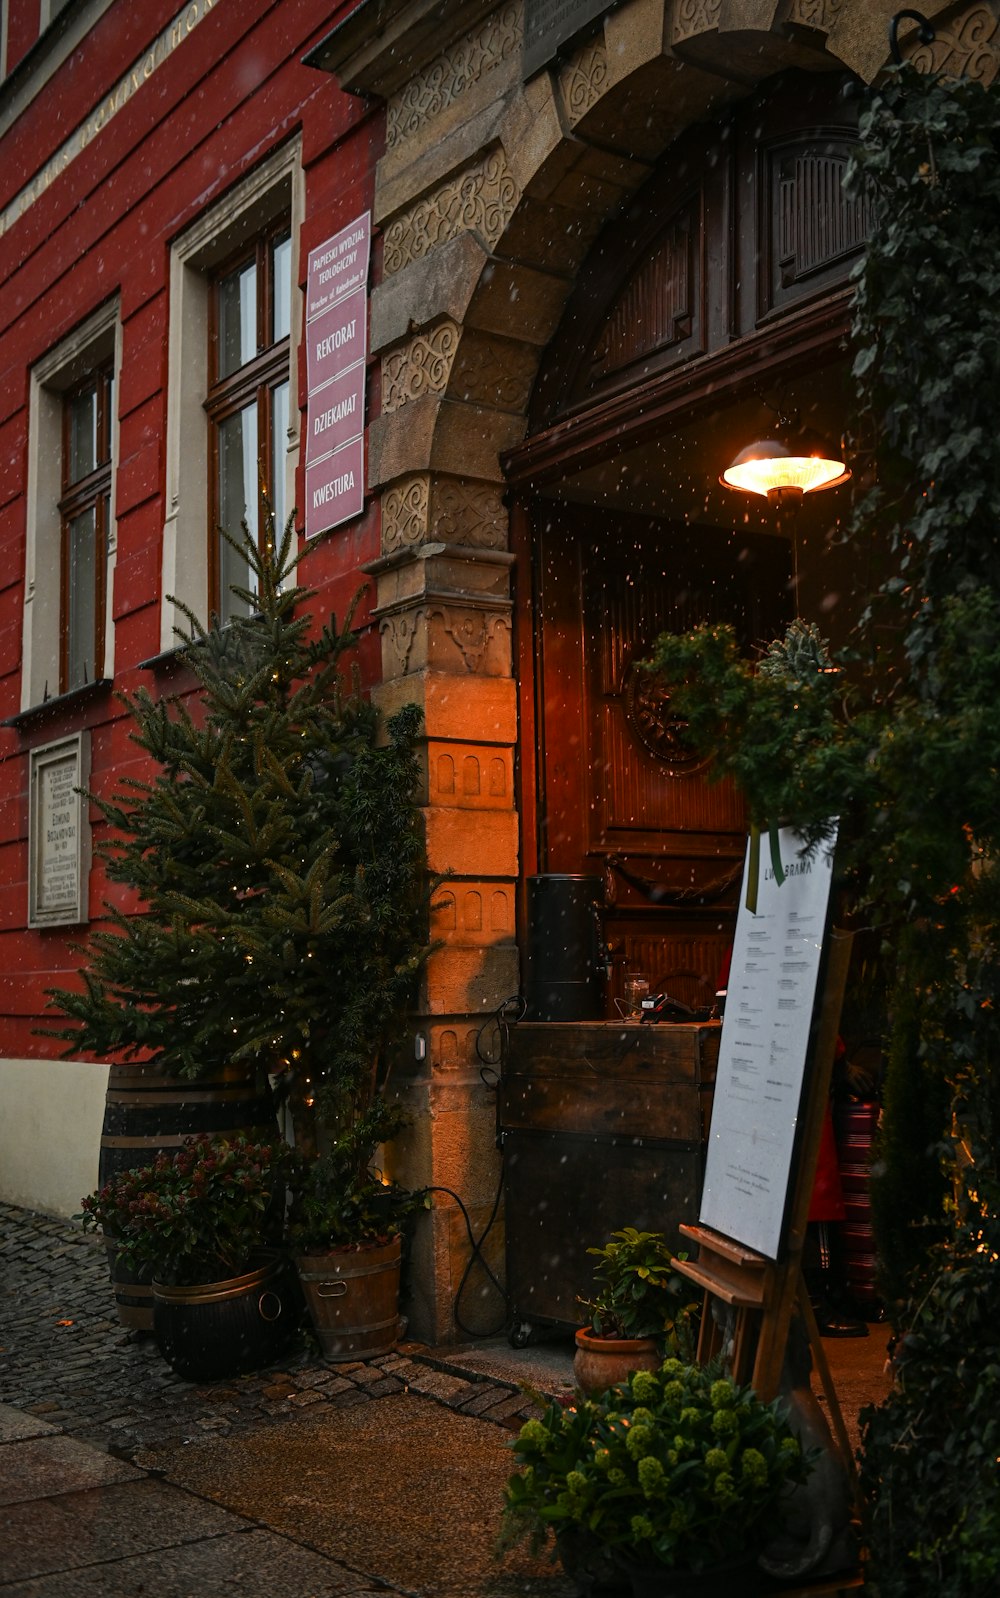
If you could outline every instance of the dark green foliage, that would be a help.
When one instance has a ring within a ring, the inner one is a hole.
[[[1000,1279],[998,1268],[1000,1194],[984,1189],[954,1229],[954,1235],[933,1254],[931,1275],[922,1299],[912,1307],[897,1353],[896,1382],[886,1403],[863,1413],[862,1487],[868,1507],[872,1556],[868,1586],[879,1598],[992,1598],[1000,1588]]]
[[[367,1169],[373,1148],[400,1128],[398,1116],[380,1117],[385,1102],[378,1098],[371,1112],[338,1136],[332,1148],[315,1159],[297,1157],[288,1181],[292,1197],[287,1222],[287,1242],[293,1254],[324,1253],[332,1249],[388,1243],[419,1209],[428,1207],[427,1195],[381,1180],[379,1174]]]
[[[651,664],[674,689],[677,704],[688,722],[687,738],[695,748],[713,753],[712,778],[731,777],[745,796],[751,821],[761,828],[790,819],[809,836],[820,838],[828,832],[830,817],[841,813],[846,797],[858,782],[858,761],[853,732],[845,714],[848,692],[842,672],[836,667],[815,626],[797,620],[782,639],[774,642],[760,662],[749,662],[741,654],[734,630],[727,624],[704,624],[689,635],[661,634]]]
[[[890,1295],[920,1281],[920,1219],[933,1210],[935,1146],[950,1132],[951,1109],[969,1124],[968,1083],[975,1080],[975,1129],[991,1166],[996,1164],[1000,994],[994,951],[1000,931],[1000,896],[991,862],[998,849],[1000,746],[1000,455],[995,413],[1000,370],[1000,95],[971,81],[945,81],[904,67],[871,96],[846,186],[872,203],[874,226],[856,286],[854,332],[862,430],[874,439],[878,477],[854,510],[851,536],[862,541],[875,529],[891,563],[865,622],[861,638],[881,677],[866,723],[866,740],[877,781],[876,802],[866,813],[863,853],[868,897],[889,921],[900,953],[881,1149],[883,1169],[873,1195]]]
[[[798,628],[759,671],[739,657],[733,638],[708,628],[686,639],[661,639],[655,665],[668,676],[697,748],[717,751],[717,770],[740,783],[758,826],[787,820],[815,839],[825,815],[840,815],[839,866],[896,963],[876,1214],[896,1323],[913,1334],[903,1378],[888,1405],[871,1419],[866,1441],[866,1485],[874,1500],[868,1581],[883,1597],[993,1594],[998,1586],[997,1384],[1000,1093],[1000,569],[1000,91],[972,82],[948,82],[904,67],[870,95],[847,185],[871,203],[874,229],[856,278],[854,341],[861,438],[871,441],[874,485],[855,505],[849,536],[865,554],[874,542],[884,573],[843,667],[855,686],[844,692]],[[955,1145],[943,1180],[941,1157],[954,1133]],[[928,1262],[926,1242],[935,1235],[946,1239]],[[962,1212],[948,1213],[953,1185]]]
[[[124,885],[142,901],[143,914],[108,907],[111,930],[94,932],[84,950],[84,992],[53,990],[52,1003],[73,1022],[57,1032],[72,1048],[127,1059],[146,1053],[172,1074],[195,1077],[227,1067],[281,1076],[292,1092],[300,1136],[309,1143],[312,1099],[327,1126],[353,1125],[359,1116],[386,1114],[374,1100],[376,1067],[383,1043],[404,1018],[424,949],[426,902],[423,849],[415,803],[419,711],[410,705],[389,721],[383,745],[376,710],[342,682],[342,662],[353,635],[331,623],[312,636],[305,589],[293,586],[292,523],[276,547],[244,541],[255,591],[241,594],[251,614],[205,630],[193,616],[185,657],[201,687],[193,713],[177,698],[155,699],[143,689],[125,701],[135,723],[134,741],[160,768],[148,781],[125,780],[111,797],[93,796],[114,832],[104,852],[110,882]],[[369,1127],[375,1142],[385,1127]]]
[[[910,1282],[924,1270],[929,1245],[940,1238],[946,1185],[942,1175],[941,1143],[949,1112],[950,1090],[945,1076],[928,1072],[922,1054],[920,1029],[922,1014],[920,998],[905,979],[900,982],[892,1004],[893,1023],[882,1092],[883,1114],[875,1145],[871,1187],[873,1222],[880,1246],[879,1273],[880,1287],[895,1317],[901,1313]],[[902,966],[906,971],[906,950],[902,950]],[[904,940],[914,935],[903,932]],[[933,1215],[933,1224],[924,1218]]]
[[[845,183],[849,193],[866,195],[873,209],[873,230],[855,289],[855,366],[865,418],[877,441],[878,481],[856,512],[855,528],[876,524],[899,558],[890,583],[893,627],[900,627],[910,664],[922,668],[921,690],[933,693],[943,600],[973,596],[981,584],[1000,591],[1000,542],[997,538],[1000,454],[997,449],[996,402],[1000,355],[1000,162],[1000,95],[972,80],[944,80],[907,67],[890,75],[861,116],[860,141]]]

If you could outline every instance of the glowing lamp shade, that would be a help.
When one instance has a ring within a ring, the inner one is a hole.
[[[783,440],[775,439],[759,440],[742,449],[732,463],[722,474],[720,480],[725,486],[769,497],[794,497],[839,485],[851,477],[851,473],[844,462],[833,458],[820,438],[807,434],[797,434]]]

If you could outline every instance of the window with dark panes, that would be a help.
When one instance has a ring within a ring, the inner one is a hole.
[[[287,225],[270,230],[213,274],[210,325],[210,387],[206,403],[210,432],[211,606],[224,619],[248,607],[231,593],[232,586],[250,587],[247,560],[220,535],[223,528],[239,541],[243,520],[257,542],[262,537],[269,510],[279,532],[287,517],[284,468],[289,416],[289,341],[291,298],[291,240]]]
[[[61,635],[60,692],[68,692],[100,677],[103,671],[107,557],[111,499],[111,449],[113,406],[113,379],[110,365],[98,369],[64,395],[63,407],[62,497],[59,502],[61,529]]]

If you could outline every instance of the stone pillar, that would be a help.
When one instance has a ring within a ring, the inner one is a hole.
[[[392,550],[374,565],[383,648],[383,682],[374,694],[387,715],[407,700],[419,703],[423,711],[426,755],[423,806],[430,870],[443,879],[432,900],[431,933],[435,946],[424,972],[409,1059],[400,1083],[412,1125],[396,1152],[396,1175],[411,1184],[447,1186],[462,1199],[477,1237],[490,1217],[499,1176],[493,1093],[481,1077],[476,1037],[503,1000],[518,991],[518,956],[515,941],[515,886],[518,863],[518,831],[513,792],[513,748],[516,738],[515,692],[511,673],[509,557],[506,551],[434,540]],[[435,1194],[431,1215],[418,1228],[413,1274],[412,1331],[433,1343],[454,1337],[453,1303],[470,1254],[461,1209],[448,1194]],[[496,521],[499,498],[488,486],[429,478],[386,495],[384,543],[393,544],[401,532],[393,508],[431,507],[439,493],[443,504]],[[496,1326],[503,1318],[503,1301],[477,1270],[462,1301],[461,1319],[476,1332]],[[496,1228],[488,1251],[492,1269],[502,1277],[502,1229]]]

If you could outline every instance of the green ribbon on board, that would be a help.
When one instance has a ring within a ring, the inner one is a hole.
[[[756,914],[757,908],[760,866],[761,840],[761,829],[755,824],[751,824],[747,878],[746,907],[752,914]],[[770,856],[775,879],[779,887],[784,883],[786,877],[781,860],[779,830],[774,824],[768,828]]]

